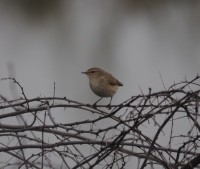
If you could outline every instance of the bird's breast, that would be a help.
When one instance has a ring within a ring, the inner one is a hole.
[[[93,80],[95,81],[90,81],[90,87],[93,92],[100,97],[112,97],[116,92],[118,88],[118,86],[116,85],[111,85],[102,80],[101,81],[97,81]]]

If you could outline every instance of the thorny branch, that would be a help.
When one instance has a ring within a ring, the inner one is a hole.
[[[2,80],[12,80],[19,88],[21,92],[21,97],[15,100],[10,100],[0,94],[0,155],[8,160],[0,160],[0,168],[6,168],[13,166],[20,168],[64,168],[73,169],[80,168],[84,169],[93,168],[126,168],[126,165],[134,163],[133,166],[138,169],[149,168],[184,169],[191,169],[200,167],[200,134],[199,113],[200,91],[200,76],[197,76],[190,81],[186,80],[174,84],[164,91],[154,92],[150,89],[148,94],[144,94],[133,96],[120,104],[108,107],[104,105],[98,105],[93,108],[92,104],[83,103],[69,99],[55,96],[55,82],[53,97],[45,97],[29,98],[27,97],[21,84],[13,78],[5,78]],[[76,111],[82,114],[86,113],[85,119],[70,121],[70,111]],[[60,122],[57,114],[67,116],[66,121]],[[24,124],[19,124],[16,119],[19,115],[23,118]]]

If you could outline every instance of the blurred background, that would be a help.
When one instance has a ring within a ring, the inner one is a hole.
[[[196,0],[192,1],[182,0],[183,1],[168,0],[164,1],[154,0],[149,1],[139,0],[72,0],[1,0],[0,5],[0,78],[7,77],[15,77],[24,88],[25,93],[29,98],[41,96],[53,96],[53,83],[56,82],[56,96],[61,97],[65,96],[70,99],[85,103],[93,103],[99,98],[90,91],[87,77],[80,73],[94,66],[100,67],[110,72],[121,81],[124,85],[118,92],[113,99],[113,104],[118,104],[133,96],[141,93],[140,88],[146,93],[151,86],[153,92],[161,90],[165,90],[161,78],[167,88],[174,83],[187,79],[193,79],[200,71],[200,1]],[[18,88],[11,83],[0,81],[0,93],[10,99],[19,97]],[[69,116],[67,113],[59,113],[58,122],[65,122],[65,116],[67,120],[78,120],[88,116],[88,113],[79,113],[75,112]],[[108,103],[110,99],[105,99],[100,103]]]

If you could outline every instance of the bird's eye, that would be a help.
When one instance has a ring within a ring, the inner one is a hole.
[[[91,71],[91,73],[94,73],[96,71]]]

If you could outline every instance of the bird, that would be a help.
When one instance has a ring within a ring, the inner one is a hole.
[[[100,97],[100,99],[96,101],[93,105],[96,106],[96,105],[102,98],[106,97],[110,97],[110,101],[108,105],[109,107],[111,104],[111,102],[114,95],[117,91],[119,86],[123,86],[123,83],[122,83],[116,79],[113,75],[100,68],[96,67],[94,67],[89,69],[85,72],[82,72],[82,73],[87,75],[89,79],[89,84],[91,89],[96,95]]]

